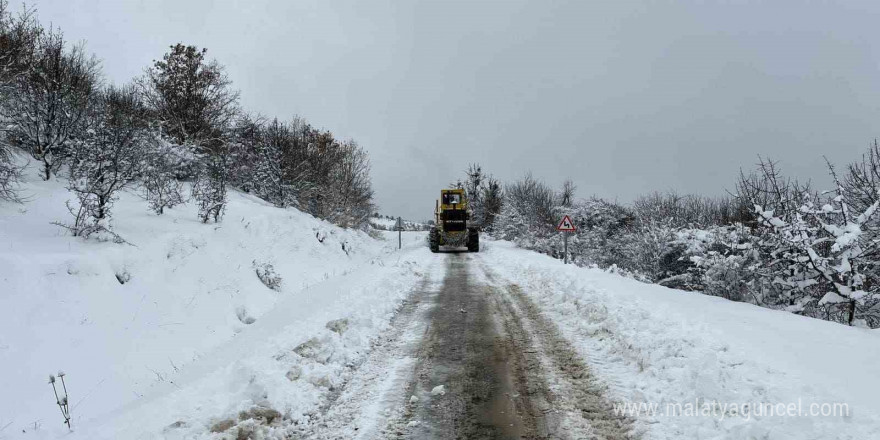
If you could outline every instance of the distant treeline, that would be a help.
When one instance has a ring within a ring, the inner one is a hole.
[[[395,230],[395,226],[398,218],[390,215],[382,215],[378,213],[374,213],[370,220],[370,224],[374,229],[390,231]],[[402,220],[402,229],[405,231],[425,231],[430,230],[432,224]]]

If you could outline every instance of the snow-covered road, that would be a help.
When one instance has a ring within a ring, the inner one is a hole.
[[[551,322],[546,319],[519,287],[493,273],[487,260],[479,254],[449,253],[438,255],[446,274],[426,281],[412,296],[405,307],[394,319],[394,328],[376,348],[351,381],[329,397],[320,414],[296,430],[297,437],[324,439],[359,438],[365,439],[384,438],[442,439],[596,438],[609,439],[631,438],[631,422],[627,417],[613,413],[612,402],[603,395],[604,390]]]
[[[295,438],[342,439],[438,438],[759,439],[851,439],[880,438],[876,403],[869,398],[877,392],[880,381],[872,372],[880,359],[880,333],[642,283],[599,271],[562,265],[559,261],[513,247],[509,243],[489,241],[484,253],[437,254],[431,275],[410,297],[389,331],[347,383],[327,400],[320,414],[297,426]],[[861,384],[855,388],[844,385],[849,382]],[[847,375],[838,374],[845,363]]]

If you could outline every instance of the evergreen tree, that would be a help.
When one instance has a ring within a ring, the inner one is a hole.
[[[223,128],[228,127],[237,113],[238,93],[231,89],[231,82],[226,75],[223,67],[215,60],[209,61],[205,58],[207,49],[177,44],[170,47],[171,51],[164,55],[162,60],[155,61],[152,67],[147,70],[145,77],[140,79],[139,84],[147,102],[162,125],[164,131],[176,144],[203,147],[221,133]]]

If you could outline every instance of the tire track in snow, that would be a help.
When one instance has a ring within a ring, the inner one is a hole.
[[[327,439],[392,439],[515,438],[538,439],[631,439],[631,421],[613,414],[610,402],[604,397],[604,388],[596,383],[588,368],[556,328],[518,286],[497,277],[480,257],[472,254],[447,254],[442,257],[446,268],[444,279],[434,276],[417,290],[393,320],[393,329],[376,344],[350,381],[332,393],[320,410],[307,425],[290,430],[292,438]],[[431,390],[444,384],[445,394],[432,396]]]
[[[317,412],[311,415],[308,423],[302,426],[292,426],[287,429],[291,439],[373,439],[381,435],[378,431],[403,398],[402,393],[415,362],[414,354],[419,340],[425,331],[426,321],[423,316],[431,303],[429,298],[443,278],[443,266],[439,262],[432,265],[428,276],[404,303],[391,322],[391,331],[382,336],[374,343],[364,361],[356,367],[356,373],[349,381],[330,393]]]
[[[555,324],[544,316],[537,305],[528,298],[518,285],[499,280],[481,258],[479,265],[487,280],[501,291],[501,301],[512,328],[518,328],[528,340],[529,352],[534,354],[531,361],[532,374],[543,377],[547,387],[544,391],[548,407],[542,409],[544,420],[542,438],[577,439],[608,439],[612,440],[637,438],[632,429],[632,420],[614,413],[611,401],[605,397],[605,388],[597,383],[588,367],[569,343],[559,332]]]
[[[417,367],[406,390],[418,400],[406,403],[406,410],[388,424],[387,438],[444,439],[458,438],[541,438],[526,371],[527,362],[523,355],[521,335],[510,331],[503,319],[496,292],[489,286],[472,281],[471,271],[476,268],[469,254],[449,254],[447,258],[448,270],[444,284],[429,315],[430,329],[422,340]],[[443,394],[434,392],[440,385],[444,388]]]

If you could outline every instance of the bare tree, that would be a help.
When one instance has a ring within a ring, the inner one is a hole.
[[[98,232],[111,233],[109,221],[111,217],[110,210],[118,192],[135,180],[141,167],[143,154],[151,141],[152,135],[148,121],[145,117],[146,107],[135,89],[131,86],[118,88],[111,86],[96,96],[95,101],[85,119],[87,128],[75,142],[71,153],[69,187],[78,197],[78,206],[68,205],[76,221],[70,228],[76,236],[88,236]]]
[[[27,61],[27,68],[15,75],[6,95],[4,105],[0,106],[0,115],[8,126],[4,143],[23,148],[43,164],[43,177],[46,181],[59,168],[69,151],[70,143],[82,129],[83,121],[99,82],[99,63],[95,57],[87,55],[82,45],[68,47],[62,33],[57,28],[39,32],[33,54]]]
[[[19,181],[24,167],[15,165],[11,152],[5,147],[0,145],[0,200],[4,200],[18,202],[22,201],[18,191],[19,187]]]
[[[493,231],[496,219],[502,210],[504,201],[504,196],[502,187],[499,181],[493,177],[489,176],[482,191],[483,215],[483,222],[482,226],[484,230]]]
[[[17,18],[8,11],[8,1],[0,0],[0,107],[5,107],[15,86],[15,78],[25,71],[36,47],[36,40],[41,28],[34,18],[31,10],[24,10]],[[0,200],[20,201],[17,189],[22,170],[21,166],[16,165],[7,140],[5,127],[7,124],[3,115],[7,113],[0,110]]]
[[[359,227],[365,225],[370,215],[375,208],[372,202],[373,192],[370,179],[370,164],[366,152],[358,146],[356,142],[349,140],[341,144],[339,161],[333,171],[330,190],[333,216],[331,220],[335,223],[344,227]]]
[[[13,15],[8,9],[8,1],[0,0],[0,104],[11,98],[11,93],[16,86],[15,79],[26,72],[35,58],[39,37],[45,31],[37,20],[32,9],[24,9],[17,15]]]
[[[504,204],[500,218],[500,230],[508,239],[516,235],[526,233],[541,237],[545,236],[550,233],[555,225],[554,210],[557,195],[545,183],[534,178],[530,172],[521,179],[505,187],[504,196]]]
[[[563,183],[561,192],[559,194],[560,199],[558,204],[563,207],[568,207],[572,206],[574,200],[574,196],[576,188],[574,182],[569,179]]]
[[[852,163],[848,166],[841,183],[842,183],[843,193],[851,207],[857,211],[863,211],[880,199],[877,189],[880,188],[880,145],[876,139],[869,146],[867,153],[862,156],[861,160]]]

